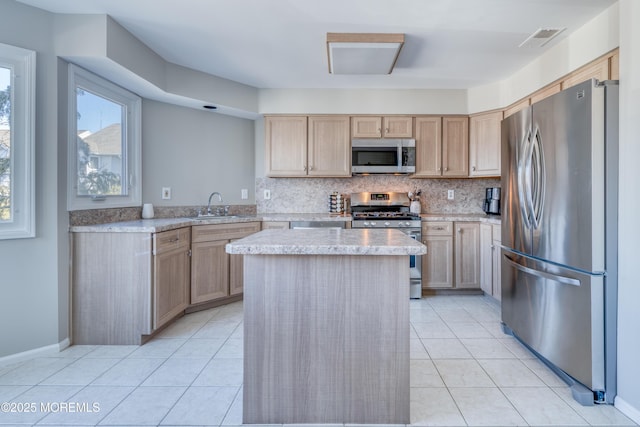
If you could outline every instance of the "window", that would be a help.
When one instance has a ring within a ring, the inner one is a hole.
[[[140,187],[141,167],[140,131],[141,101],[138,96],[75,65],[69,65],[69,141],[68,188],[68,210],[134,206],[141,206],[141,191]]]
[[[34,163],[35,83],[35,52],[3,44],[0,44],[0,239],[10,239],[35,237],[35,171]]]

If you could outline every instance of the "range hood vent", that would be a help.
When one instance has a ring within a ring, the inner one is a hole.
[[[539,48],[544,46],[561,33],[567,28],[539,28],[519,45],[518,47],[537,47]]]

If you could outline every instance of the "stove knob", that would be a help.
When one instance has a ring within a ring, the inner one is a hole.
[[[408,220],[405,224],[406,226],[410,226],[411,224]]]
[[[372,221],[371,224],[372,227],[375,227],[376,226],[376,222],[374,221]]]
[[[366,227],[370,226],[369,225],[369,222],[367,221],[366,221],[362,224]]]
[[[389,227],[391,225],[390,222],[386,221],[385,223],[384,221],[384,226]]]

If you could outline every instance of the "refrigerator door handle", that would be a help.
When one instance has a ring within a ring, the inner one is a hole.
[[[526,228],[531,230],[532,224],[530,220],[531,212],[529,205],[529,186],[530,176],[529,178],[530,161],[531,131],[528,131],[520,146],[524,148],[519,154],[517,164],[517,171],[518,175],[517,179],[518,193],[520,213]]]
[[[544,204],[545,184],[545,170],[544,159],[541,141],[541,135],[539,127],[536,126],[533,139],[531,146],[530,161],[531,177],[529,193],[530,205],[531,221],[534,228],[538,228],[540,224]]]
[[[576,279],[572,278],[549,273],[542,271],[533,269],[522,265],[513,260],[512,258],[505,254],[504,257],[508,263],[512,265],[515,268],[521,271],[534,276],[552,280],[558,282],[565,284],[576,286],[580,286],[580,281]]]

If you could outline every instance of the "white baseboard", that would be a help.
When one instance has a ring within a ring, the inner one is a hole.
[[[633,421],[638,424],[640,424],[640,410],[634,407],[625,401],[618,395],[614,400],[614,406]]]
[[[15,354],[2,357],[0,357],[0,367],[21,362],[38,357],[45,356],[60,352],[70,346],[70,342],[69,338],[65,338],[64,340],[56,344],[38,348]]]

